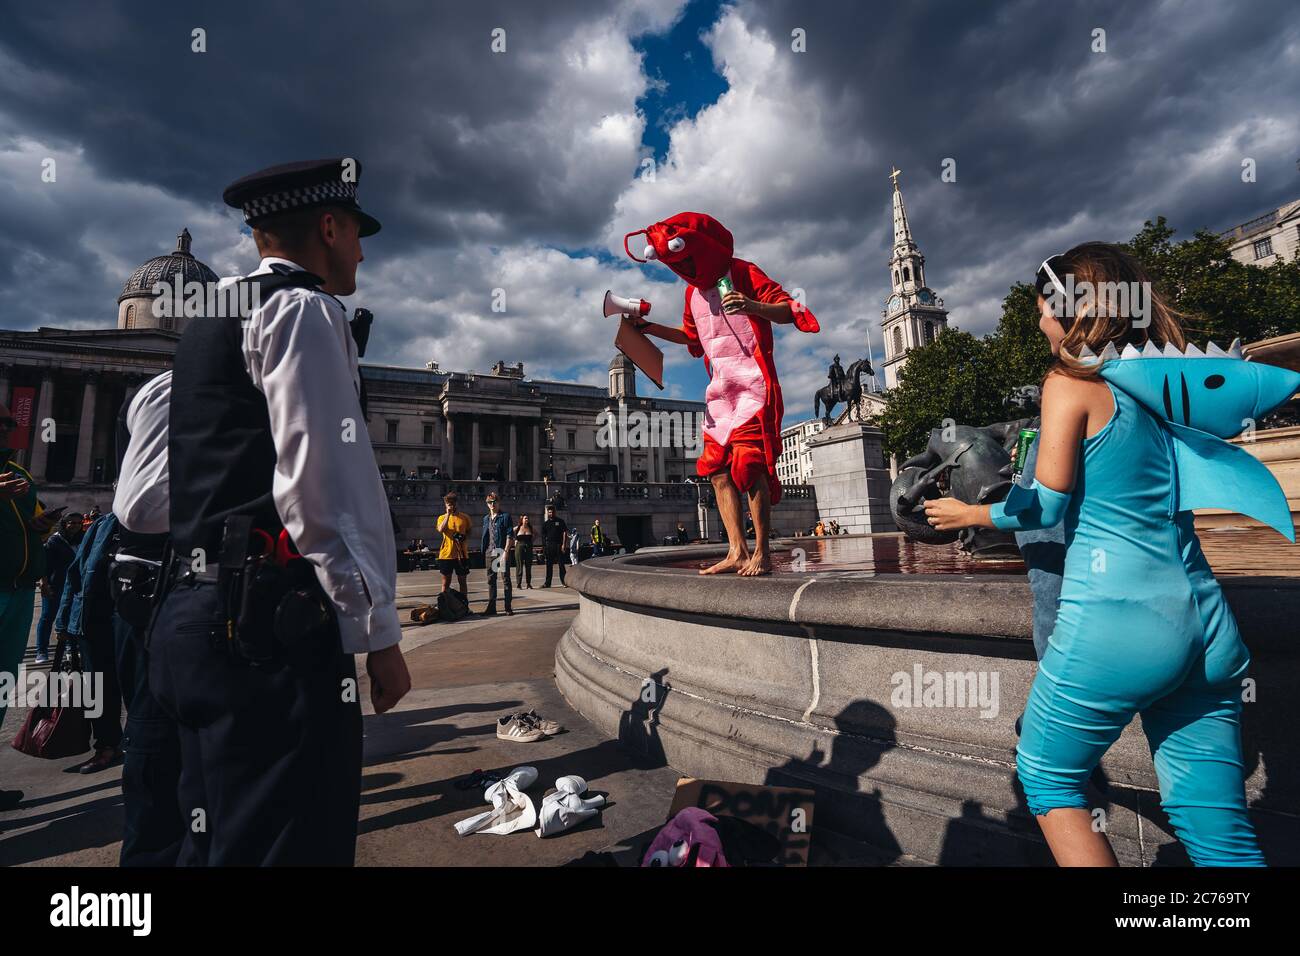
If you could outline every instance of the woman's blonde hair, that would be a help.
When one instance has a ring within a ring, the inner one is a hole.
[[[1086,348],[1098,356],[1109,343],[1119,350],[1130,344],[1140,349],[1149,341],[1161,347],[1171,343],[1181,351],[1186,343],[1184,328],[1187,317],[1173,307],[1155,287],[1150,275],[1135,257],[1117,245],[1090,241],[1079,245],[1051,261],[1057,276],[1070,288],[1066,275],[1072,276],[1074,288],[1088,290],[1084,296],[1076,296],[1073,316],[1055,316],[1066,331],[1057,358],[1049,372],[1057,371],[1078,378],[1091,378],[1098,374],[1100,362],[1078,360]],[[1139,288],[1147,306],[1142,327],[1134,324],[1133,296]],[[1052,295],[1054,289],[1049,285],[1043,294]],[[1063,301],[1058,293],[1056,301]]]

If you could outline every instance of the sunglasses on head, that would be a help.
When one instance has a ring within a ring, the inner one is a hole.
[[[1059,272],[1064,271],[1064,254],[1056,254],[1043,261],[1035,274],[1035,290],[1038,295],[1047,298],[1049,289],[1054,290],[1062,296],[1067,296],[1065,287],[1059,276]]]

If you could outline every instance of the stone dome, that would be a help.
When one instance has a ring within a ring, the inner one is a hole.
[[[178,238],[177,247],[173,252],[150,259],[137,268],[126,282],[118,299],[119,303],[128,298],[143,296],[152,298],[155,284],[161,282],[169,285],[174,283],[176,274],[180,274],[183,282],[218,282],[218,275],[205,264],[194,257],[190,250],[191,237],[187,229],[183,229]]]

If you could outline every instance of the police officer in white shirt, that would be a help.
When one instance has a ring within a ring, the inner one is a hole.
[[[353,655],[365,653],[374,711],[388,711],[410,689],[396,608],[396,552],[387,504],[363,418],[357,347],[337,296],[354,293],[362,239],[380,228],[356,201],[360,164],[348,158],[282,165],[245,177],[226,189],[225,202],[242,210],[263,260],[244,282],[261,297],[248,316],[207,316],[191,320],[178,346],[173,373],[169,439],[171,566],[165,595],[149,638],[149,683],[156,696],[178,719],[182,749],[181,803],[194,825],[177,862],[201,865],[350,865],[354,857],[361,770],[361,720]]]
[[[121,866],[174,866],[190,823],[179,807],[180,746],[176,722],[149,692],[144,642],[159,567],[165,556],[169,516],[168,475],[168,426],[171,374],[169,370],[147,381],[121,409],[117,436],[118,476],[112,510],[118,521],[118,547],[111,573],[115,602],[113,625],[118,681],[127,710],[122,777],[124,819],[120,861]]]

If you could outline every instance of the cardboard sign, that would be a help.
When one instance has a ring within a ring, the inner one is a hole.
[[[663,379],[663,353],[646,335],[635,327],[630,319],[624,318],[619,321],[619,329],[615,341],[616,347],[631,359],[638,369],[650,379],[660,390],[664,390]]]
[[[717,817],[730,816],[745,820],[777,838],[781,848],[777,860],[785,866],[807,866],[813,821],[814,794],[811,790],[699,779],[684,777],[679,779],[668,816],[669,820],[684,808],[692,806],[702,808]]]

